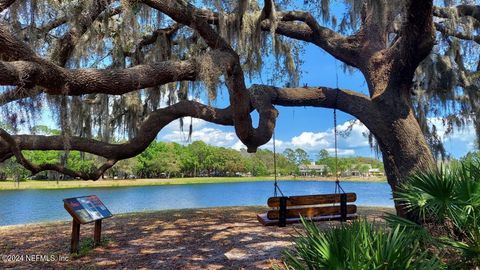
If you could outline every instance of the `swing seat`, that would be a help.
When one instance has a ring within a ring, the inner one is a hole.
[[[268,206],[273,208],[277,208],[258,215],[257,216],[258,221],[265,226],[281,225],[282,218],[284,223],[285,224],[297,223],[301,221],[300,217],[303,217],[309,220],[316,221],[343,220],[355,219],[357,216],[357,209],[356,205],[346,203],[355,202],[357,197],[355,193],[344,193],[342,194],[332,194],[310,195],[301,196],[279,197],[270,197],[267,202]],[[284,201],[284,205],[282,206],[282,197]],[[338,205],[331,205],[339,203]]]

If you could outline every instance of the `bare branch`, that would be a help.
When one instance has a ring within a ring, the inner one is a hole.
[[[360,66],[359,59],[359,42],[356,36],[345,37],[338,33],[326,27],[320,26],[310,13],[301,11],[292,11],[278,14],[279,21],[275,30],[276,33],[282,35],[292,38],[312,43],[323,49],[336,58],[355,68]],[[271,23],[265,20],[262,24],[262,30],[270,31]],[[299,24],[294,22],[303,22],[306,24]]]
[[[0,12],[10,7],[16,0],[0,0]]]
[[[435,6],[433,9],[433,14],[438,17],[445,18],[449,18],[462,17],[469,16],[475,19],[480,22],[480,5],[457,5],[459,6],[449,7],[439,7]]]
[[[79,16],[76,21],[79,22],[75,25],[72,25],[69,31],[65,33],[63,37],[59,39],[55,48],[52,54],[52,60],[56,63],[61,66],[65,66],[72,53],[74,49],[76,44],[80,38],[89,28],[99,15],[107,8],[111,1],[112,0],[94,0],[91,5],[88,5],[88,9],[83,11]]]
[[[16,89],[9,90],[1,94],[0,95],[0,106],[8,103],[26,98],[31,97],[33,97],[41,93],[42,91],[35,87],[31,88],[19,87],[14,88]]]
[[[69,22],[69,16],[64,15],[57,18],[39,27],[35,32],[37,36],[37,38],[41,38],[46,34],[56,28]],[[101,13],[101,14],[95,19],[100,21],[106,18],[107,18],[120,14],[123,10],[121,6],[117,6],[119,7],[112,8],[108,8]]]
[[[446,36],[450,36],[465,40],[470,40],[475,42],[478,44],[480,44],[480,35],[476,35],[468,34],[460,32],[454,30],[444,26],[443,24],[436,22],[434,24],[437,31],[441,32],[442,34]]]

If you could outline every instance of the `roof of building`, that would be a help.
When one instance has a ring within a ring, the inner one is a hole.
[[[324,170],[329,167],[326,165],[321,164],[319,165],[305,164],[301,164],[300,166],[299,164],[299,169],[302,170]]]

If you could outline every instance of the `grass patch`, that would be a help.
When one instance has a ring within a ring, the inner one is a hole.
[[[273,177],[198,177],[196,178],[181,178],[159,179],[134,179],[120,180],[102,179],[95,181],[73,180],[55,181],[57,180],[31,180],[21,181],[19,185],[14,181],[0,181],[0,190],[12,190],[35,189],[66,189],[73,188],[118,187],[150,186],[163,185],[186,184],[198,184],[221,183],[246,182],[273,181]],[[359,181],[382,182],[386,180],[378,177],[376,178],[341,179],[345,181]],[[305,180],[309,181],[324,180],[329,180],[331,179],[319,178],[297,178],[296,180]],[[287,177],[281,177],[280,180],[295,180],[292,176]]]
[[[71,255],[72,259],[75,259],[83,257],[89,254],[94,248],[94,239],[91,237],[87,237],[89,238],[84,238],[80,240],[78,253],[75,253]],[[101,241],[99,245],[99,246],[103,246],[108,245],[111,241],[112,240],[108,237],[102,237]]]

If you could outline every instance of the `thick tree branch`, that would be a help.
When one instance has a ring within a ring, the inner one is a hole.
[[[409,86],[413,79],[414,72],[420,63],[431,51],[434,45],[435,39],[435,33],[433,23],[433,0],[420,1],[414,0],[409,0],[406,4],[406,22],[403,26],[400,32],[400,36],[392,47],[385,52],[385,60],[392,63],[390,70],[395,70],[395,73],[390,73],[390,83],[394,83],[399,85],[403,85],[403,90],[409,91]],[[404,92],[405,96],[409,97],[410,93]]]
[[[207,106],[194,101],[182,101],[163,109],[160,109],[150,114],[142,124],[137,135],[129,143],[117,145],[101,142],[94,140],[75,137],[70,138],[70,149],[87,152],[111,159],[123,159],[134,156],[142,152],[156,136],[163,127],[175,119],[188,116],[199,118],[214,123],[224,125],[233,125],[231,108],[218,109]],[[358,117],[362,121],[369,123],[376,117],[365,117],[364,111],[370,111],[374,113],[368,116],[375,116],[374,109],[368,97],[353,91],[335,89],[323,87],[317,88],[279,88],[262,85],[254,85],[251,89],[251,93],[255,100],[260,100],[256,104],[260,112],[269,110],[269,103],[284,106],[306,106],[336,108]],[[16,135],[15,138],[23,150],[63,150],[65,146],[62,141],[62,136]],[[260,125],[270,125],[267,123],[260,123]]]
[[[402,51],[406,53],[400,57],[406,56],[410,59],[412,59],[412,68],[416,68],[418,64],[428,55],[433,47],[435,41],[435,37],[432,14],[433,6],[432,0],[419,1],[415,0],[411,0],[407,2],[407,21],[405,25],[402,29]]]
[[[37,62],[41,60],[31,48],[25,43],[21,41],[15,36],[11,33],[5,25],[0,25],[0,60],[7,61],[20,61],[18,60],[26,61],[30,61]]]
[[[144,88],[161,85],[169,82],[185,80],[196,80],[198,73],[198,66],[195,60],[187,60],[185,61],[166,61],[152,64],[140,65],[125,69],[65,69],[55,65],[23,61],[5,62],[0,61],[0,85],[14,85],[27,88],[30,88],[36,85],[45,88],[44,92],[54,95],[59,95],[63,94],[72,95],[80,95],[92,93],[100,93],[118,95]],[[7,97],[12,95],[8,92]]]
[[[38,173],[42,171],[50,170],[57,171],[64,174],[69,175],[73,177],[79,177],[85,180],[93,179],[95,180],[99,178],[105,171],[113,166],[116,162],[116,160],[108,160],[100,167],[93,172],[89,173],[80,172],[74,171],[62,165],[58,164],[51,164],[47,163],[43,164],[35,164],[31,162],[25,158],[15,140],[9,133],[4,130],[0,128],[0,137],[9,147],[10,152],[16,157],[17,162],[30,171],[33,175]]]
[[[277,93],[272,103],[276,105],[285,106],[307,106],[337,109],[353,116],[360,120],[363,123],[374,133],[380,134],[380,130],[384,127],[380,123],[380,115],[370,98],[365,95],[355,91],[325,87],[319,87],[315,88],[311,87],[307,88],[275,88]]]
[[[41,92],[42,91],[35,87],[31,88],[20,87],[16,87],[15,89],[8,90],[0,95],[0,106],[8,103],[26,98],[36,96],[41,93]]]
[[[69,140],[69,149],[85,152],[104,157],[108,159],[119,160],[129,158],[140,154],[156,137],[160,130],[171,122],[182,117],[196,117],[212,123],[223,125],[233,125],[232,116],[230,108],[220,109],[215,108],[193,101],[182,101],[173,105],[155,111],[149,114],[140,126],[136,136],[126,143],[122,144],[112,144],[90,139],[72,136]],[[64,136],[20,135],[12,136],[21,150],[65,150]],[[7,156],[10,152],[3,144],[0,153],[1,157]]]
[[[176,119],[189,116],[202,119],[206,121],[222,125],[234,125],[232,108],[219,109],[204,105],[194,101],[182,101],[168,107],[151,112],[141,125],[136,136],[126,143],[122,144],[112,144],[90,139],[73,136],[69,138],[69,150],[74,150],[91,153],[113,161],[129,158],[140,154],[155,139],[159,131],[168,124]],[[369,98],[361,94],[351,91],[323,87],[315,88],[280,88],[262,85],[253,85],[249,92],[252,96],[251,100],[255,101],[253,105],[260,115],[277,113],[272,104],[283,106],[306,106],[336,108],[358,117],[364,124],[374,127],[372,133],[382,127],[377,123],[378,115]],[[16,145],[20,150],[65,150],[64,136],[16,135],[12,136],[14,144],[7,138],[0,142],[0,158],[4,160],[15,154],[10,145]],[[273,130],[275,117],[262,116],[258,125],[265,129]],[[50,167],[46,165],[42,168],[66,172],[64,168],[58,167]]]
[[[89,28],[96,19],[113,16],[121,12],[121,8],[117,7],[112,9],[106,9],[111,1],[109,0],[94,0],[91,5],[76,18],[76,24],[71,26],[70,30],[59,39],[53,51],[52,58],[54,62],[62,67],[64,67],[74,50],[77,42],[81,37]],[[19,40],[8,31],[5,27],[0,25],[0,48],[4,51],[0,53],[0,59],[10,61],[20,60],[31,61],[41,63],[43,67],[50,67],[50,70],[55,70],[55,66],[48,61],[40,58],[36,54],[27,44]],[[33,85],[27,85],[23,83],[23,78],[19,80],[20,86],[1,95],[0,98],[0,104],[3,104],[29,97],[33,97],[41,93],[42,91],[33,87]],[[37,36],[45,33],[67,22],[67,18],[63,17],[53,21],[37,31]],[[20,74],[23,76],[29,76],[29,74]]]

